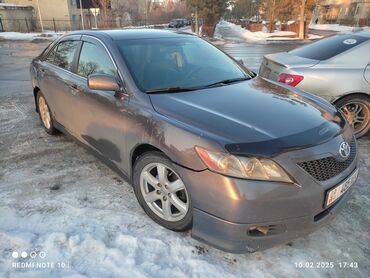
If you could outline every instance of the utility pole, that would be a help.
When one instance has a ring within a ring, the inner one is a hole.
[[[81,18],[82,28],[84,31],[84,20],[83,13],[82,0],[79,0],[80,4],[80,14]]]
[[[198,7],[196,7],[195,10],[195,29],[196,35],[200,36],[199,35],[199,31],[198,16]]]
[[[37,5],[39,17],[40,24],[42,32],[44,32],[43,21],[42,23],[42,18],[40,10],[39,0],[37,0]]]
[[[305,35],[305,10],[306,0],[301,0],[300,18],[299,33],[299,37],[300,39],[304,39]]]
[[[148,0],[145,0],[145,26],[148,26]]]

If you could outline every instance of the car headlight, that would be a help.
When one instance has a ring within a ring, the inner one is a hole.
[[[256,180],[275,181],[293,183],[292,179],[287,174],[279,165],[270,159],[251,157],[245,157],[235,156],[224,152],[207,150],[196,145],[195,149],[201,159],[209,169],[218,173],[233,177]]]

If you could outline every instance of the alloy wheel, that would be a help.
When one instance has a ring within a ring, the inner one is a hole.
[[[346,115],[347,120],[354,131],[355,133],[359,133],[363,131],[367,126],[370,120],[370,112],[369,108],[366,104],[356,101],[352,101],[345,104],[341,107],[340,106],[341,111]]]
[[[152,211],[161,218],[167,221],[171,221],[172,222],[182,220],[186,215],[189,209],[189,197],[183,182],[177,173],[172,169],[161,163],[150,163],[143,168],[140,175],[140,189],[145,202]]]
[[[50,129],[51,125],[51,117],[49,108],[43,96],[40,96],[38,99],[38,106],[41,119],[44,125],[47,129]]]

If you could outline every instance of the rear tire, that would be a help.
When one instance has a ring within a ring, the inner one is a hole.
[[[335,103],[338,108],[343,112],[347,119],[355,134],[356,138],[359,138],[366,134],[370,129],[370,98],[362,95],[350,95],[341,99]]]
[[[133,185],[135,194],[142,208],[150,218],[162,226],[173,231],[185,231],[191,228],[192,224],[192,204],[190,196],[182,179],[176,171],[176,167],[166,156],[159,152],[148,152],[139,157],[134,164],[133,175]]]
[[[44,96],[41,91],[37,92],[36,100],[37,110],[39,114],[41,122],[46,132],[51,135],[55,135],[59,133],[59,131],[55,128],[54,124],[54,120],[49,106]]]

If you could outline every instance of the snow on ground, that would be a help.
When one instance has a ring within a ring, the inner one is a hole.
[[[76,144],[62,135],[54,137],[45,133],[33,108],[33,98],[29,97],[8,98],[1,101],[0,119],[2,123],[1,140],[2,149],[0,163],[0,277],[73,277],[130,277],[301,277],[340,276],[346,274],[364,278],[369,266],[369,217],[369,188],[365,186],[365,176],[360,177],[355,193],[345,210],[333,223],[308,236],[295,240],[291,245],[281,245],[266,251],[251,254],[233,255],[214,249],[191,238],[189,233],[175,233],[161,227],[149,219],[138,205],[131,186]],[[332,269],[298,269],[294,263],[307,262],[322,262],[333,261],[337,265]],[[360,265],[357,269],[341,270],[337,263],[342,261],[356,262]],[[12,258],[13,252],[27,252],[27,258]]]
[[[53,40],[58,37],[64,34],[64,33],[47,32],[41,33],[30,33],[10,32],[1,32],[0,35],[0,39],[7,40],[20,40],[31,41],[35,39],[44,39]]]
[[[287,36],[294,36],[297,34],[293,32],[283,31],[275,31],[274,33],[256,32],[252,32],[248,30],[243,28],[239,25],[234,24],[226,21],[220,21],[216,26],[215,34],[215,38],[219,39],[222,38],[227,39],[231,37],[236,37],[244,41],[252,43],[255,42],[264,42],[278,40],[296,40],[296,38],[290,38]]]
[[[343,32],[348,32],[360,29],[365,29],[370,30],[370,27],[357,27],[347,26],[336,24],[310,24],[309,27],[309,29],[322,30],[330,31]]]
[[[323,36],[314,34],[308,34],[308,39],[311,40],[317,40],[323,38]]]
[[[295,36],[298,35],[294,32],[286,31],[276,31],[276,30],[272,33],[267,33],[259,31],[260,32],[252,32],[248,30],[243,28],[239,25],[224,21],[221,21],[217,24],[214,36],[215,38],[220,39],[242,41],[250,43],[263,43],[287,41],[298,41],[300,40]],[[309,34],[308,39],[313,40],[322,38],[322,36],[313,35]]]

